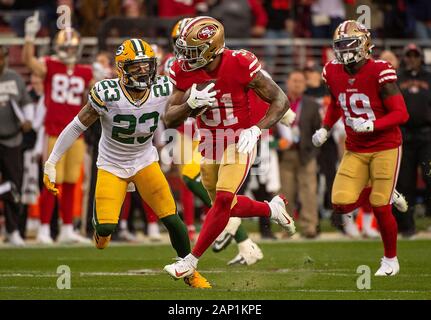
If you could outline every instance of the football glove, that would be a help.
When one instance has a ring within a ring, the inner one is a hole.
[[[44,169],[44,174],[43,181],[48,191],[55,195],[59,194],[59,190],[55,187],[56,175],[56,169],[54,164],[47,162],[45,162]]]
[[[210,106],[210,107],[214,104],[216,100],[215,95],[216,97],[216,91],[209,91],[216,85],[213,83],[211,83],[204,88],[205,89],[200,90],[196,89],[197,85],[196,83],[192,85],[190,95],[187,101],[187,103],[191,109],[202,108],[200,107]]]
[[[34,41],[37,33],[38,33],[41,27],[41,24],[39,18],[39,11],[35,11],[35,12],[32,16],[28,17],[25,21],[25,39],[29,41]]]
[[[312,142],[315,147],[319,147],[325,143],[328,138],[328,132],[325,128],[321,128],[317,130],[316,131],[312,137]]]
[[[252,127],[243,130],[240,135],[237,146],[238,152],[243,153],[250,153],[254,148],[261,134],[261,130],[260,128],[256,126],[252,126]]]
[[[352,127],[355,132],[364,133],[369,132],[373,132],[374,128],[374,124],[373,121],[364,119],[360,117],[358,118],[351,118]]]
[[[296,113],[291,109],[289,109],[284,115],[279,122],[287,126],[291,126],[294,122],[296,117]]]

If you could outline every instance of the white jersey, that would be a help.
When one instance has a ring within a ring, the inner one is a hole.
[[[164,113],[168,98],[172,91],[172,86],[166,76],[157,77],[157,83],[152,86],[141,100],[135,102],[118,79],[108,79],[97,82],[90,91],[89,96],[90,105],[99,113],[102,129],[102,134],[99,144],[99,153],[97,161],[97,167],[107,171],[121,178],[128,178],[134,175],[141,169],[158,160],[158,153],[152,142],[153,134],[157,127],[160,117]]]

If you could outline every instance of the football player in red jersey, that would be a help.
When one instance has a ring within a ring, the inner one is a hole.
[[[370,34],[366,27],[355,21],[349,20],[340,24],[335,31],[333,45],[337,58],[325,65],[322,75],[332,95],[332,100],[323,121],[323,128],[317,130],[313,137],[314,145],[319,146],[327,140],[328,132],[341,116],[345,125],[346,133],[346,149],[336,175],[332,192],[332,202],[336,213],[349,213],[369,200],[378,223],[384,246],[384,256],[381,261],[381,265],[375,275],[380,276],[396,275],[399,271],[399,265],[396,254],[397,236],[397,225],[392,213],[392,199],[397,178],[400,160],[402,139],[399,125],[407,121],[408,115],[403,97],[396,83],[397,79],[396,72],[388,62],[371,58],[372,44]],[[367,187],[371,181],[371,188]]]
[[[40,60],[35,55],[34,40],[36,34],[40,28],[40,24],[37,12],[27,19],[25,26],[26,35],[23,53],[23,61],[32,72],[44,79],[44,102],[46,107],[45,130],[48,137],[47,155],[50,153],[58,136],[67,125],[80,111],[87,90],[93,77],[91,66],[77,64],[80,46],[80,35],[72,28],[67,28],[59,31],[54,40],[55,55],[46,57]],[[74,189],[81,172],[85,150],[84,138],[79,138],[57,165],[57,183],[62,184],[60,207],[63,222],[58,239],[59,242],[91,242],[73,231],[73,208],[70,204],[74,202]],[[50,223],[55,203],[55,196],[43,188],[41,196],[41,226],[38,233],[37,240],[42,243],[48,244],[53,242],[50,233]]]
[[[290,233],[296,232],[293,220],[287,213],[285,200],[279,196],[274,197],[269,203],[254,201],[247,197],[236,195],[249,170],[256,152],[256,144],[261,134],[261,130],[269,128],[285,116],[293,122],[294,114],[290,111],[288,99],[281,89],[269,78],[260,72],[261,66],[256,57],[250,52],[243,50],[228,50],[225,46],[223,25],[214,18],[202,16],[193,19],[183,28],[176,44],[176,59],[169,72],[169,76],[174,86],[174,91],[170,98],[164,118],[167,127],[178,127],[192,114],[199,114],[197,121],[201,137],[200,148],[203,157],[201,163],[201,179],[212,201],[212,206],[207,215],[200,234],[191,254],[164,268],[175,279],[190,275],[196,269],[199,258],[223,230],[231,216],[243,217],[262,216],[270,217],[285,228]],[[255,125],[251,126],[250,113],[247,93],[251,88],[263,99],[271,104],[264,118]]]

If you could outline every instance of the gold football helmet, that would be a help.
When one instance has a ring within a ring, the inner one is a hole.
[[[150,87],[156,82],[157,68],[157,59],[151,46],[143,40],[139,39],[127,39],[118,48],[116,52],[115,60],[118,76],[122,84],[128,87],[140,90],[144,90]]]
[[[190,20],[181,31],[180,35],[176,41],[175,50],[176,57],[183,71],[191,71],[203,67],[215,59],[215,57],[223,52],[225,47],[224,28],[222,24],[214,18],[206,16],[200,16]]]
[[[69,64],[75,64],[80,56],[82,47],[81,42],[80,34],[73,28],[69,27],[61,30],[57,33],[54,39],[54,50],[59,59],[64,63]]]
[[[185,18],[181,19],[176,23],[171,32],[171,39],[173,47],[175,47],[175,44],[177,40],[180,35],[181,31],[187,23],[191,21],[194,18]]]
[[[371,38],[370,33],[365,26],[354,20],[346,20],[337,27],[334,33],[333,40],[333,47],[337,60],[341,63],[347,65],[347,64],[356,63],[364,59],[368,59],[374,46],[371,42]]]

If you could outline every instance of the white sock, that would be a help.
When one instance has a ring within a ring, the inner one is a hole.
[[[120,229],[122,230],[126,230],[127,228],[127,220],[122,219],[121,221],[120,219]]]
[[[239,252],[249,251],[250,246],[251,246],[255,243],[249,238],[247,238],[247,239],[239,243],[238,244]]]
[[[364,212],[362,218],[363,231],[364,230],[370,230],[372,227],[372,221],[373,215],[372,213]]]
[[[71,224],[65,224],[61,226],[61,233],[72,234],[73,232],[73,225]]]
[[[197,268],[197,266],[199,259],[194,256],[194,255],[190,253],[191,254],[189,254],[183,259],[189,262],[194,268]]]
[[[392,258],[390,258],[384,257],[385,260],[389,262],[398,262],[398,260],[396,256]]]
[[[0,195],[8,192],[11,191],[12,186],[10,182],[11,181],[7,181],[1,184],[0,185]]]
[[[232,235],[236,235],[235,234],[241,223],[241,218],[235,217],[231,217],[228,222],[224,230],[228,233]]]
[[[159,234],[160,233],[158,224],[157,222],[153,222],[148,224],[148,228],[147,230],[149,235]]]
[[[50,224],[41,224],[39,228],[40,228],[39,231],[42,234],[48,236],[50,236]]]

